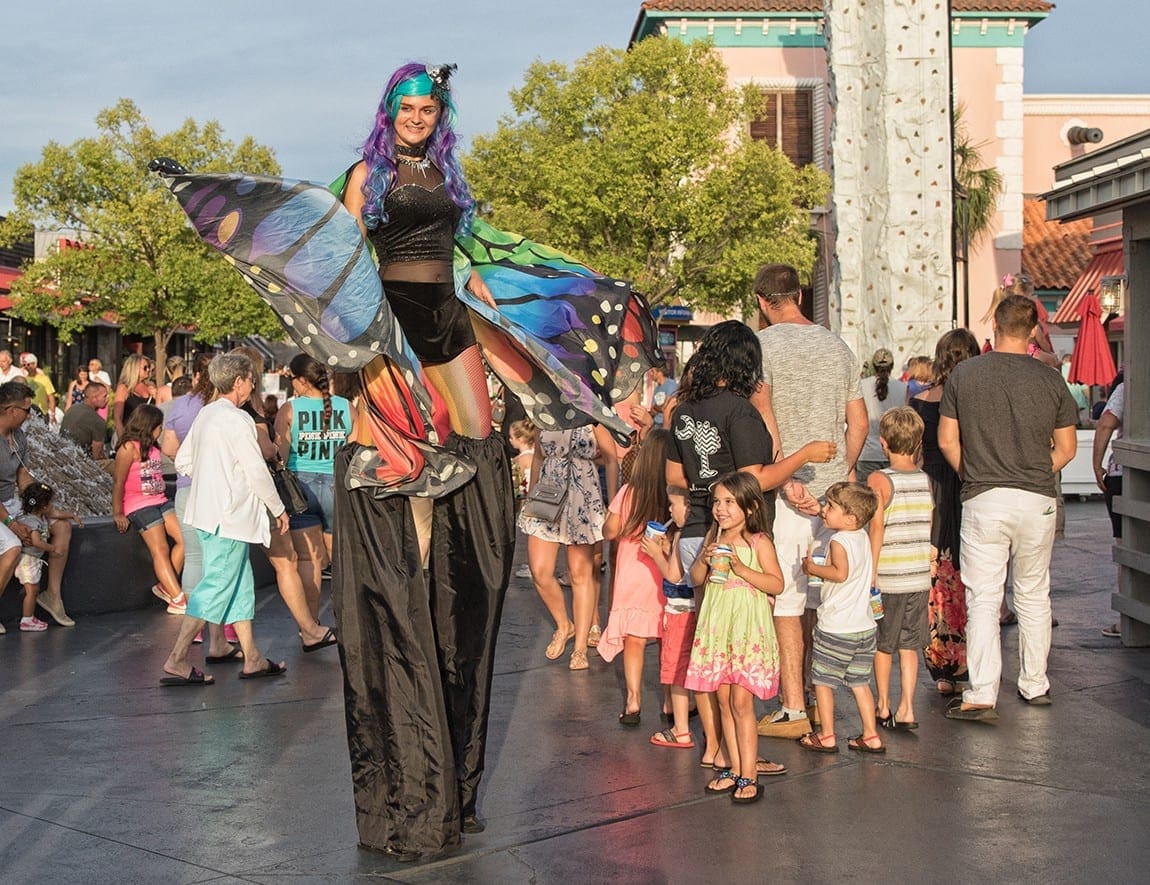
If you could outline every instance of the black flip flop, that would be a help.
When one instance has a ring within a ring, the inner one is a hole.
[[[210,676],[206,676],[203,672],[193,666],[188,676],[184,677],[171,675],[167,675],[161,678],[160,685],[164,687],[187,686],[202,686],[214,684],[214,678]]]
[[[248,673],[242,672],[238,675],[240,679],[254,679],[282,675],[286,672],[286,665],[269,660],[267,660],[264,668],[260,670]]]
[[[730,787],[719,788],[712,788],[709,783],[729,779],[733,781],[737,780],[736,776],[728,769],[717,773],[717,776],[704,787],[704,792],[709,795],[726,794],[733,793],[736,788],[735,782]]]
[[[337,638],[333,629],[329,628],[321,640],[312,644],[303,644],[302,649],[304,653],[311,653],[330,646],[337,643]]]
[[[641,723],[641,715],[640,711],[635,711],[629,712],[625,711],[619,715],[619,723],[626,727],[638,727]]]
[[[229,652],[223,655],[209,655],[205,656],[205,661],[212,664],[221,663],[244,662],[244,656],[241,648],[231,644]]]

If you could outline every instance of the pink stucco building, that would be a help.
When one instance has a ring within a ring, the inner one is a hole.
[[[961,267],[956,274],[957,317],[982,339],[990,333],[981,320],[1001,275],[1023,269],[1024,200],[1048,190],[1053,180],[1052,167],[1147,128],[1150,118],[1150,95],[1028,95],[1025,91],[1025,40],[1028,30],[1058,11],[1046,0],[951,0],[951,50],[953,95],[972,143],[978,145],[984,164],[995,166],[1003,176],[1005,188],[991,233],[971,246],[968,287],[963,285]],[[711,39],[726,63],[732,84],[756,83],[770,96],[766,117],[752,133],[782,148],[797,163],[813,162],[829,170],[832,114],[827,87],[827,59],[823,29],[823,0],[647,0],[641,4],[631,38],[632,42],[660,33],[682,40]],[[828,209],[814,214],[811,227],[819,234],[822,252],[818,266],[812,269],[816,318],[834,327],[837,319],[828,315],[829,252],[834,248]],[[1102,130],[1101,142],[1074,142],[1072,128]],[[1061,287],[1046,287],[1055,303],[1064,291]],[[1029,267],[1041,290],[1045,282]]]

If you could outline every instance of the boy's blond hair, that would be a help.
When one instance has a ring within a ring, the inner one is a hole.
[[[909,359],[907,365],[907,371],[908,379],[912,379],[922,383],[930,382],[932,374],[933,360],[931,356],[921,355]]]
[[[924,430],[924,423],[919,415],[911,406],[901,406],[886,410],[881,416],[879,426],[879,435],[885,442],[890,453],[900,455],[913,456],[917,454],[921,447]]]
[[[861,529],[867,525],[873,517],[877,509],[878,501],[876,494],[868,487],[859,483],[840,482],[830,485],[825,494],[827,501],[835,503],[847,514],[855,517],[857,528]]]

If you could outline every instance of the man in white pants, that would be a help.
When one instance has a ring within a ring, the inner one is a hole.
[[[1033,300],[1013,294],[998,304],[993,318],[994,351],[958,364],[948,379],[940,408],[939,447],[949,463],[962,478],[961,573],[966,586],[967,618],[967,657],[970,687],[947,707],[947,718],[966,720],[994,720],[1002,667],[999,616],[1008,564],[1012,567],[1015,606],[1019,627],[1019,698],[1031,705],[1050,705],[1047,660],[1051,643],[1050,562],[1056,522],[1056,473],[1075,456],[1077,407],[1059,372],[1028,356],[1028,346],[1039,321]]]
[[[839,336],[806,318],[801,311],[801,291],[797,272],[787,265],[769,264],[759,268],[753,287],[767,327],[758,333],[762,349],[764,382],[755,399],[782,455],[791,455],[811,441],[824,440],[839,444],[834,457],[826,463],[811,463],[797,471],[777,504],[773,527],[774,542],[784,579],[784,592],[775,598],[774,619],[780,654],[781,709],[759,721],[758,734],[770,737],[795,739],[812,730],[806,712],[804,692],[805,649],[809,649],[818,593],[810,593],[800,562],[814,547],[824,554],[831,532],[822,532],[817,499],[833,483],[854,478],[854,469],[867,434],[868,419],[859,384],[859,365],[855,356]]]

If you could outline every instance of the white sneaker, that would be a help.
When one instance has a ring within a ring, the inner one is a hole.
[[[25,632],[42,632],[47,630],[47,623],[33,616],[31,617],[25,617],[21,618],[19,626],[20,631]]]
[[[515,577],[520,578],[531,578],[532,576],[530,566],[527,564],[523,564],[515,571]]]

